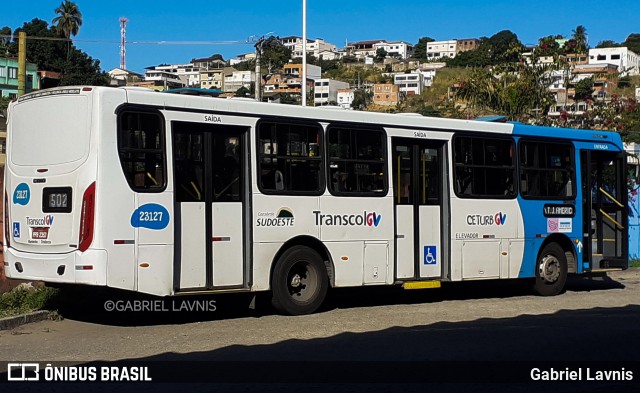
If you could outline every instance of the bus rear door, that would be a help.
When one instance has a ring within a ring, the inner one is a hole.
[[[246,262],[245,247],[245,191],[246,147],[247,128],[241,127],[181,122],[172,122],[172,128],[176,217],[174,283],[177,291],[229,288],[243,288],[245,283]]]

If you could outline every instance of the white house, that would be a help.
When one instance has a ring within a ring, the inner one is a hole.
[[[337,53],[337,49],[336,45],[327,42],[321,38],[317,38],[314,40],[307,39],[306,52],[313,55],[315,57],[320,58],[322,53],[325,59],[329,56],[328,53]],[[303,48],[303,41],[301,37],[295,36],[290,36],[279,39],[283,45],[292,51],[292,58],[302,58]]]
[[[250,89],[252,83],[255,83],[255,71],[235,71],[229,75],[225,75],[224,82],[224,92],[235,92],[242,87]]]
[[[257,53],[253,52],[251,53],[241,54],[237,55],[235,59],[230,59],[228,63],[232,66],[240,63],[256,59],[256,54]]]
[[[432,60],[443,58],[455,58],[457,51],[457,40],[450,40],[446,41],[435,41],[427,43],[427,59]]]
[[[374,44],[374,50],[377,52],[378,49],[382,49],[386,52],[388,56],[396,56],[402,59],[406,59],[412,57],[414,54],[414,48],[412,44],[402,41],[391,41],[389,42],[381,42]]]
[[[437,70],[442,68],[446,66],[446,63],[428,63],[416,70],[415,72],[422,74],[423,87],[431,87],[436,76]]]
[[[138,82],[144,80],[144,76],[145,75],[121,68],[115,68],[107,72],[111,80],[109,85],[116,86],[123,86],[127,84],[127,82]]]
[[[370,40],[368,41],[362,41],[350,43],[347,43],[345,50],[347,54],[354,56],[359,59],[364,59],[370,57],[375,57],[376,53],[375,45],[387,42],[384,40]]]
[[[157,80],[158,73],[170,74],[173,75],[181,80],[183,86],[192,87],[200,87],[200,68],[195,66],[191,63],[186,64],[162,65],[149,67],[145,73],[145,81]]]
[[[349,89],[349,83],[330,79],[316,79],[314,85],[314,105],[319,105],[319,106],[332,103],[338,103],[337,94],[338,90],[343,89]]]
[[[151,67],[153,68],[145,70],[144,79],[145,82],[154,82],[156,86],[163,86],[163,90],[180,87],[185,87],[186,83],[175,73],[162,69],[153,69],[156,67]]]
[[[621,76],[632,75],[640,75],[640,56],[624,47],[612,47],[610,48],[599,48],[589,49],[589,64],[598,64],[607,63],[617,65]]]
[[[338,105],[339,106],[345,109],[351,109],[355,97],[354,90],[352,89],[338,89],[337,92],[337,101],[336,101]]]
[[[400,92],[409,95],[420,95],[424,86],[423,81],[423,75],[420,73],[405,73],[394,75],[394,84],[398,86]]]

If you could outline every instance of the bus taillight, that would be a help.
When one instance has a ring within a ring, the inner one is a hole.
[[[10,228],[9,223],[8,197],[6,190],[5,189],[4,218],[4,229],[5,243],[7,248],[11,247],[10,246],[11,232],[9,232]]]
[[[86,251],[92,243],[93,238],[95,205],[95,181],[86,190],[83,196],[80,223],[79,246],[79,251]]]

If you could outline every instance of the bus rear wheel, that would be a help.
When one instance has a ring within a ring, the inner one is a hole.
[[[565,252],[561,246],[556,243],[550,243],[544,247],[538,258],[535,275],[535,283],[533,288],[536,293],[542,296],[553,296],[559,294],[564,288],[567,277],[568,266]]]
[[[280,312],[291,315],[301,315],[313,313],[321,306],[327,293],[328,285],[328,279],[324,262],[318,253],[309,247],[299,245],[290,248],[284,252],[278,260],[274,269],[271,282],[272,290],[272,305]]]

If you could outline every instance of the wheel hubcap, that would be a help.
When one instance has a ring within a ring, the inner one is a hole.
[[[290,283],[291,287],[296,288],[298,288],[301,284],[302,279],[301,278],[299,274],[295,274],[292,278]]]
[[[543,258],[541,263],[539,267],[539,275],[542,280],[549,282],[553,282],[557,281],[560,275],[560,262],[554,255],[548,255]]]
[[[291,270],[289,271],[288,288],[289,293],[292,299],[297,302],[305,302],[312,299],[318,287],[318,275],[316,274],[316,270],[305,261],[300,261],[292,266]]]

